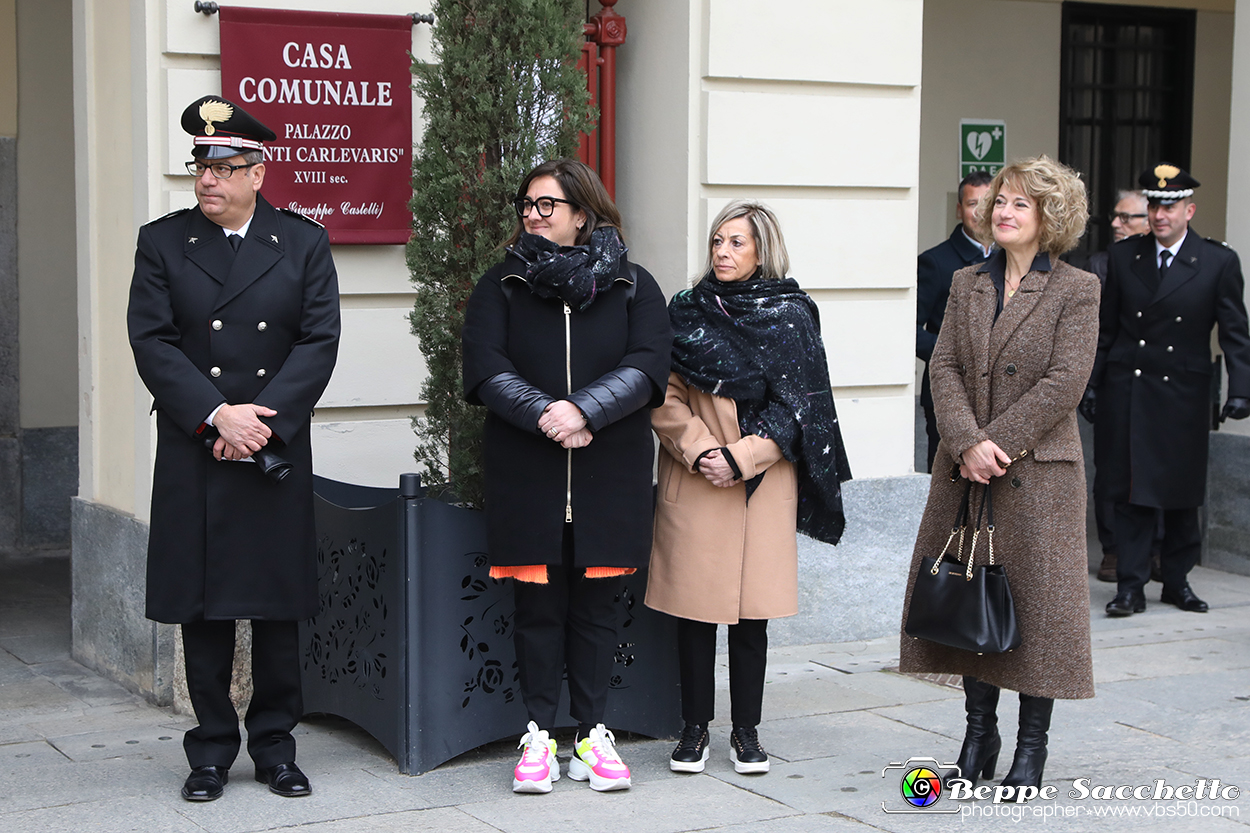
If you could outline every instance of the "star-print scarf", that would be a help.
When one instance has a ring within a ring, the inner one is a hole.
[[[672,368],[691,385],[704,392],[733,399],[737,404],[741,432],[774,440],[798,471],[798,531],[832,545],[839,541],[845,525],[840,483],[852,479],[832,395],[816,306],[793,279],[763,280],[757,274],[746,281],[723,282],[709,274],[692,289],[677,293],[668,306],[675,336]],[[747,484],[747,500],[759,482],[758,478]]]
[[[598,294],[610,289],[617,275],[619,261],[627,250],[614,227],[602,227],[592,231],[588,245],[560,246],[544,237],[523,232],[517,242],[507,250],[526,264],[527,268],[524,278],[534,294],[542,298],[558,297],[578,311],[585,311],[594,301]]]

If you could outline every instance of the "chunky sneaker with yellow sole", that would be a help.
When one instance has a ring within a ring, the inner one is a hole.
[[[615,749],[615,737],[601,722],[591,730],[586,737],[577,742],[568,770],[569,777],[577,781],[590,781],[591,788],[596,791],[607,791],[629,789],[631,785],[629,769],[621,760]]]
[[[560,779],[559,764],[557,758],[557,745],[546,730],[540,730],[534,721],[530,721],[527,726],[528,732],[522,736],[518,748],[525,747],[521,757],[514,770],[513,791],[519,793],[549,793],[552,789],[552,783]]]

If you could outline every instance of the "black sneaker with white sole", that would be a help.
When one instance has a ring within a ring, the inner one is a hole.
[[[699,773],[704,771],[706,762],[709,756],[709,735],[706,724],[702,725],[686,723],[678,744],[670,758],[670,770],[677,772]]]
[[[730,757],[734,764],[735,771],[742,774],[765,773],[769,771],[770,763],[768,755],[761,747],[755,727],[735,727],[731,734],[731,752]]]

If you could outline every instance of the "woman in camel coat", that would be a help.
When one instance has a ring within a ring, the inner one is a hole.
[[[714,712],[714,669],[717,624],[728,624],[732,726],[730,757],[739,773],[766,773],[770,761],[758,742],[767,646],[767,620],[797,613],[797,530],[835,544],[844,526],[839,482],[849,478],[814,304],[791,278],[780,229],[772,212],[758,203],[734,202],[713,222],[706,274],[694,288],[675,295],[669,309],[674,331],[673,362],[664,405],[652,413],[652,424],[662,443],[658,472],[659,493],[646,605],[677,617],[684,732],[669,764],[675,772],[701,772],[708,756],[708,725]]]
[[[993,492],[996,563],[1005,564],[1023,641],[1013,652],[981,655],[902,635],[900,671],[963,674],[968,726],[958,764],[965,779],[992,778],[1001,744],[996,714],[999,686],[1020,692],[1020,728],[1014,762],[1003,785],[1040,787],[1053,700],[1093,697],[1085,521],[1085,480],[1075,411],[1090,373],[1098,331],[1099,281],[1057,258],[1080,238],[1087,216],[1084,187],[1073,171],[1044,157],[1010,164],[996,176],[978,211],[977,232],[999,246],[987,262],[955,272],[947,313],[930,368],[940,441],[934,465],[931,489],[916,543],[904,607],[907,611],[921,558],[938,555],[947,540],[969,480],[973,481],[971,514],[975,519],[987,481]],[[986,564],[986,549],[980,544],[975,563]]]

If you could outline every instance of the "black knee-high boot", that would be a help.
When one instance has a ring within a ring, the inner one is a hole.
[[[967,719],[966,733],[957,763],[959,770],[948,770],[943,776],[943,782],[949,784],[952,779],[961,778],[968,780],[975,786],[979,778],[984,779],[993,778],[1002,743],[998,730],[996,710],[1000,692],[999,687],[978,680],[974,677],[964,676],[963,681]]]
[[[1053,699],[1020,694],[1020,708],[1017,744],[1012,765],[1001,785],[1015,787],[1028,786],[1041,787],[1044,768],[1047,757],[1047,741],[1054,703]]]

